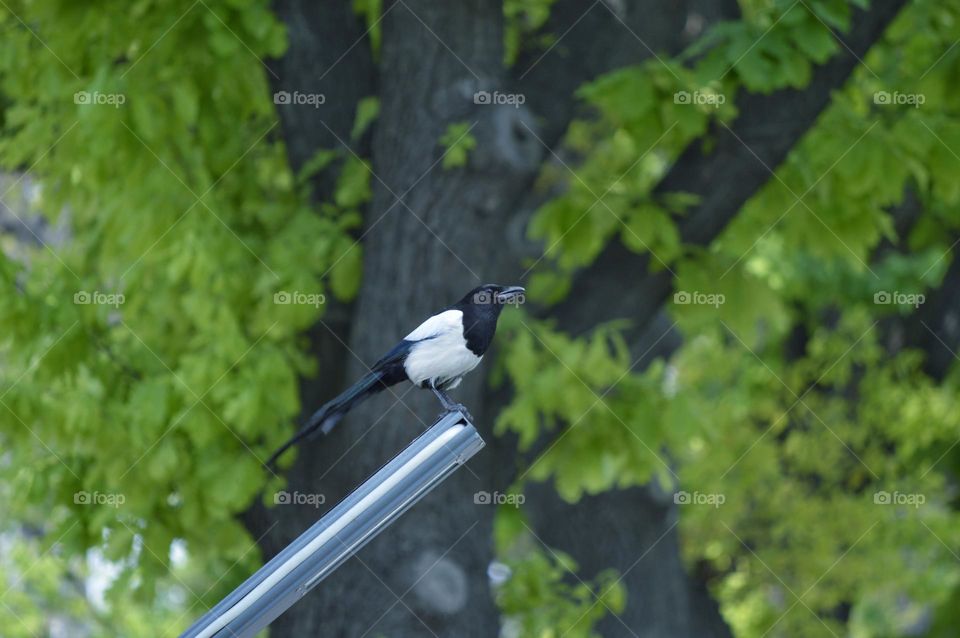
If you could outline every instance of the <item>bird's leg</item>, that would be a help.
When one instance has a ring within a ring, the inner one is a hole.
[[[444,409],[445,413],[456,412],[458,411],[466,415],[468,419],[472,420],[472,417],[469,413],[466,407],[462,404],[454,402],[445,391],[437,387],[434,380],[430,380],[430,388],[440,401]]]
[[[441,403],[445,410],[450,410],[452,403],[446,393],[441,390],[435,386],[432,380],[430,383],[430,388],[437,397]]]

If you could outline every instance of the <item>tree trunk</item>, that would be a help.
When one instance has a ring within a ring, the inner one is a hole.
[[[368,211],[363,239],[364,279],[351,324],[346,363],[347,379],[358,377],[405,333],[476,285],[504,277],[504,266],[513,263],[505,230],[511,211],[503,204],[516,198],[538,168],[540,151],[515,135],[520,117],[532,128],[526,109],[473,103],[474,92],[502,87],[502,7],[498,2],[440,3],[410,0],[384,6],[380,88],[381,112],[372,143],[374,200]],[[275,635],[390,636],[439,635],[496,636],[500,622],[489,593],[486,569],[492,557],[492,507],[474,504],[474,493],[492,488],[496,458],[486,451],[464,467],[272,626]],[[354,411],[331,436],[301,449],[287,489],[323,493],[330,504],[336,502],[430,424],[440,409],[434,396],[405,384],[384,392]],[[443,169],[440,139],[450,123],[467,122],[475,138],[490,141],[471,153],[467,168]],[[277,551],[319,515],[313,510],[281,515],[282,525],[262,542],[269,554]],[[480,402],[483,371],[466,379],[456,397],[470,406],[482,435],[490,441],[489,411]],[[276,510],[255,515],[252,527],[263,528]]]

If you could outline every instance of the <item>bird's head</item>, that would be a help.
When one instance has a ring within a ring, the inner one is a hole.
[[[493,338],[501,311],[508,304],[518,305],[524,302],[524,288],[517,286],[503,286],[491,284],[486,284],[470,290],[453,308],[462,310],[463,331],[468,347],[475,355],[482,356],[489,346]]]
[[[499,309],[508,304],[518,305],[524,303],[525,299],[524,295],[525,289],[519,286],[504,286],[492,284],[485,284],[472,289],[457,305],[493,306]]]

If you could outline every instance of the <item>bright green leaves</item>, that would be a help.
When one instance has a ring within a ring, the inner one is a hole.
[[[278,22],[268,6],[254,2],[247,2],[244,6],[233,8],[243,10],[229,12],[210,10],[202,13],[202,20],[208,32],[209,50],[222,57],[229,57],[240,54],[245,50],[249,53],[253,51],[260,51],[258,57],[279,57],[287,47],[286,32]],[[245,39],[238,38],[237,33],[244,33]]]
[[[330,271],[330,282],[331,290],[339,299],[350,300],[354,298],[359,290],[362,274],[362,251],[356,243],[350,240],[342,240],[337,247],[338,256]]]
[[[354,208],[370,199],[371,194],[370,187],[370,168],[367,162],[351,155],[346,160],[341,170],[334,194],[334,200],[337,205],[343,208]]]
[[[449,169],[466,166],[469,152],[475,148],[477,143],[475,138],[470,132],[472,125],[467,122],[450,123],[446,130],[439,140],[439,144],[445,148],[442,164],[443,168]]]
[[[735,78],[750,91],[766,93],[788,86],[800,88],[809,83],[813,64],[821,64],[838,51],[840,46],[829,28],[846,31],[849,26],[850,7],[846,0],[818,0],[808,3],[787,2],[765,3],[753,7],[746,20],[719,24],[706,38],[711,44],[705,56],[697,62],[697,70],[703,81],[730,79]]]
[[[601,326],[587,339],[571,339],[542,322],[533,321],[517,313],[517,319],[501,318],[501,331],[509,332],[513,346],[502,359],[498,373],[507,375],[516,389],[515,399],[501,412],[496,424],[497,432],[510,430],[519,435],[521,450],[529,448],[543,430],[554,431],[561,427],[565,428],[552,446],[523,472],[523,477],[535,480],[553,479],[560,496],[574,502],[584,493],[595,493],[615,487],[642,484],[665,467],[655,451],[663,434],[653,417],[662,410],[664,398],[661,388],[663,368],[658,365],[641,375],[632,374],[630,355],[616,325]]]
[[[733,267],[733,263],[708,252],[702,252],[680,263],[674,273],[674,294],[667,301],[667,308],[684,334],[695,335],[714,329],[728,328],[735,331],[747,344],[755,344],[760,337],[783,336],[789,328],[791,318],[780,295],[758,278]]]
[[[659,269],[679,256],[680,248],[679,236],[675,225],[666,210],[655,204],[648,202],[624,211],[623,222],[620,238],[623,244],[633,251],[639,253],[649,251],[655,258],[652,264],[652,269]]]
[[[253,542],[236,520],[267,480],[259,460],[286,437],[288,423],[298,412],[297,378],[311,367],[299,348],[298,334],[322,315],[328,295],[349,300],[359,287],[361,253],[349,233],[360,224],[360,210],[370,198],[370,173],[365,161],[340,154],[319,154],[296,179],[276,138],[277,118],[262,60],[283,53],[286,34],[265,1],[241,0],[210,7],[198,2],[142,3],[97,12],[76,11],[62,3],[48,0],[9,6],[24,21],[9,20],[0,47],[0,93],[3,97],[0,155],[6,172],[29,168],[40,186],[34,206],[50,220],[69,210],[69,239],[21,254],[28,267],[0,259],[0,279],[11,292],[0,310],[3,403],[4,449],[18,461],[2,474],[19,492],[15,499],[4,493],[4,507],[25,521],[41,524],[51,541],[77,523],[65,540],[64,565],[100,545],[124,568],[110,597],[127,604],[135,597],[150,604],[136,612],[114,609],[104,635],[173,633],[186,621],[165,604],[188,592],[169,575],[168,555],[174,543],[185,543],[191,553],[191,575],[176,574],[202,593],[214,584],[209,574],[229,574],[208,593],[215,599],[257,560]],[[319,171],[337,170],[333,201],[312,207],[305,179]],[[375,102],[363,101],[356,119],[359,136],[376,115]],[[78,493],[124,496],[121,506],[75,500]],[[25,25],[43,33],[41,42]]]
[[[558,560],[546,552],[534,549],[520,559],[507,563],[511,570],[510,577],[496,594],[499,607],[505,615],[508,626],[516,627],[519,635],[545,637],[564,635],[579,638],[595,638],[600,635],[591,629],[594,624],[609,613],[620,613],[627,603],[625,588],[617,580],[616,574],[607,570],[599,574],[592,583],[568,583],[568,573],[576,570],[576,565],[568,555]]]
[[[351,139],[358,140],[366,131],[379,115],[380,103],[378,96],[371,96],[362,99],[358,102],[354,125],[351,132]]]
[[[509,506],[502,506],[498,512],[495,527],[497,552],[505,562],[497,568],[509,571],[509,576],[503,583],[496,585],[495,595],[499,607],[504,614],[506,627],[515,628],[517,635],[545,638],[556,636],[574,636],[582,638],[594,638],[599,635],[592,630],[593,625],[608,613],[620,614],[626,606],[626,591],[617,573],[612,570],[606,570],[596,575],[592,582],[586,582],[577,574],[578,566],[569,555],[543,545],[518,510]]]
[[[642,67],[627,67],[608,73],[578,89],[577,96],[597,107],[616,126],[633,128],[642,123],[645,116],[652,111],[656,103],[656,88],[642,73]]]
[[[350,154],[345,160],[338,177],[334,193],[334,202],[341,209],[338,214],[342,231],[360,225],[360,207],[370,200],[372,193],[370,184],[372,172],[368,162]],[[329,255],[333,262],[329,269],[331,291],[341,300],[350,300],[358,293],[362,274],[362,250],[354,239],[346,234],[334,235],[334,241]]]
[[[382,14],[382,0],[353,0],[353,9],[355,13],[362,17],[366,26],[372,52],[374,59],[378,59],[382,37],[382,32],[380,22]]]
[[[829,623],[838,601],[851,600],[869,606],[890,587],[916,600],[940,599],[960,574],[952,560],[945,570],[930,570],[927,560],[940,553],[939,542],[923,525],[956,542],[956,532],[943,529],[956,515],[942,498],[943,474],[935,471],[945,443],[952,440],[960,424],[955,411],[955,389],[935,385],[918,373],[919,358],[908,352],[891,359],[879,342],[880,330],[867,312],[848,312],[838,326],[813,329],[804,358],[786,362],[768,347],[749,352],[736,338],[699,336],[675,358],[677,394],[700,410],[709,426],[693,436],[670,445],[684,491],[726,496],[719,507],[689,502],[680,507],[685,551],[692,560],[708,560],[716,570],[730,573],[716,588],[736,635],[762,634],[774,624],[790,635],[803,635],[821,626],[808,612],[786,614],[796,595],[802,595],[804,604]],[[785,607],[757,597],[756,591],[777,591],[784,596]],[[857,402],[850,402],[839,389],[852,385],[858,388]],[[906,545],[917,552],[909,556],[896,550]]]
[[[837,43],[827,28],[815,21],[808,20],[797,26],[791,33],[792,39],[796,47],[812,61],[818,64],[825,62],[836,50]]]
[[[565,144],[585,158],[575,167],[565,163],[547,168],[541,180],[545,186],[562,181],[567,192],[543,204],[531,222],[528,234],[544,244],[544,258],[530,264],[536,268],[531,283],[557,292],[566,287],[565,278],[578,267],[591,263],[610,240],[616,238],[633,251],[651,253],[656,268],[668,267],[682,253],[675,222],[695,200],[683,193],[656,195],[653,190],[683,147],[698,135],[703,134],[712,119],[728,119],[734,112],[721,85],[701,85],[694,74],[675,63],[664,64],[655,60],[639,66],[615,70],[580,88],[577,95],[597,109],[599,121],[575,121],[568,130]]]
[[[372,172],[368,162],[347,151],[320,150],[305,163],[298,178],[301,183],[306,183],[310,177],[334,166],[338,169],[333,195],[333,201],[322,204],[324,222],[333,226],[325,232],[314,232],[305,234],[299,229],[292,229],[291,241],[307,241],[316,248],[318,260],[329,264],[323,275],[327,280],[330,290],[338,299],[348,301],[358,293],[362,272],[362,249],[348,232],[358,227],[362,220],[360,210],[372,197],[371,182]],[[366,107],[360,107],[354,129],[360,136],[376,115],[376,102],[368,102]],[[326,301],[322,300],[313,305],[318,307]]]
[[[534,35],[545,23],[549,17],[551,7],[556,0],[507,0],[503,3],[504,23],[504,64],[510,67],[515,63],[520,52],[521,46],[529,47],[532,41],[542,46],[547,46],[555,39],[556,35],[546,34],[538,38]]]
[[[531,263],[530,295],[550,305],[570,293],[570,273],[591,264],[611,240],[648,254],[652,268],[670,268],[675,294],[665,305],[685,343],[669,360],[638,371],[617,345],[618,326],[602,326],[575,339],[529,318],[511,329],[500,369],[518,390],[496,426],[518,434],[522,448],[543,444],[543,454],[522,470],[523,480],[551,480],[565,499],[659,477],[660,484],[696,497],[680,507],[687,558],[711,566],[714,590],[736,635],[762,635],[774,627],[785,635],[823,635],[825,622],[835,632],[877,637],[916,621],[918,600],[941,606],[960,580],[960,571],[946,549],[958,544],[956,507],[945,495],[946,478],[957,469],[955,453],[943,454],[957,438],[956,372],[940,385],[923,375],[921,353],[897,351],[886,326],[892,316],[916,313],[924,295],[941,283],[959,224],[960,187],[955,177],[960,164],[960,108],[954,96],[960,56],[954,48],[960,15],[958,3],[915,2],[908,6],[797,145],[709,248],[679,246],[677,223],[696,202],[686,193],[662,195],[653,191],[682,149],[693,142],[712,153],[711,130],[732,125],[738,115],[732,104],[739,91],[763,93],[808,85],[815,67],[837,54],[858,1],[741,2],[745,19],[720,25],[679,59],[651,62],[606,74],[578,91],[595,116],[569,126],[561,165],[546,167],[539,186],[557,193],[536,212],[528,232],[543,243],[543,257]],[[852,607],[850,623],[839,623],[835,611],[844,604]],[[717,507],[695,499],[719,495],[726,499]]]

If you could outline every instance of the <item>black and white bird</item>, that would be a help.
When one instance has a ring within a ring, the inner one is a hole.
[[[477,366],[492,342],[500,313],[505,305],[522,303],[524,291],[523,287],[486,284],[469,291],[461,300],[439,313],[428,318],[373,365],[369,372],[352,386],[317,410],[296,435],[279,448],[266,463],[270,465],[290,447],[318,432],[328,434],[350,410],[368,397],[400,382],[410,381],[421,388],[432,390],[447,411],[463,409],[461,405],[454,403],[445,392],[459,385],[464,375]]]

